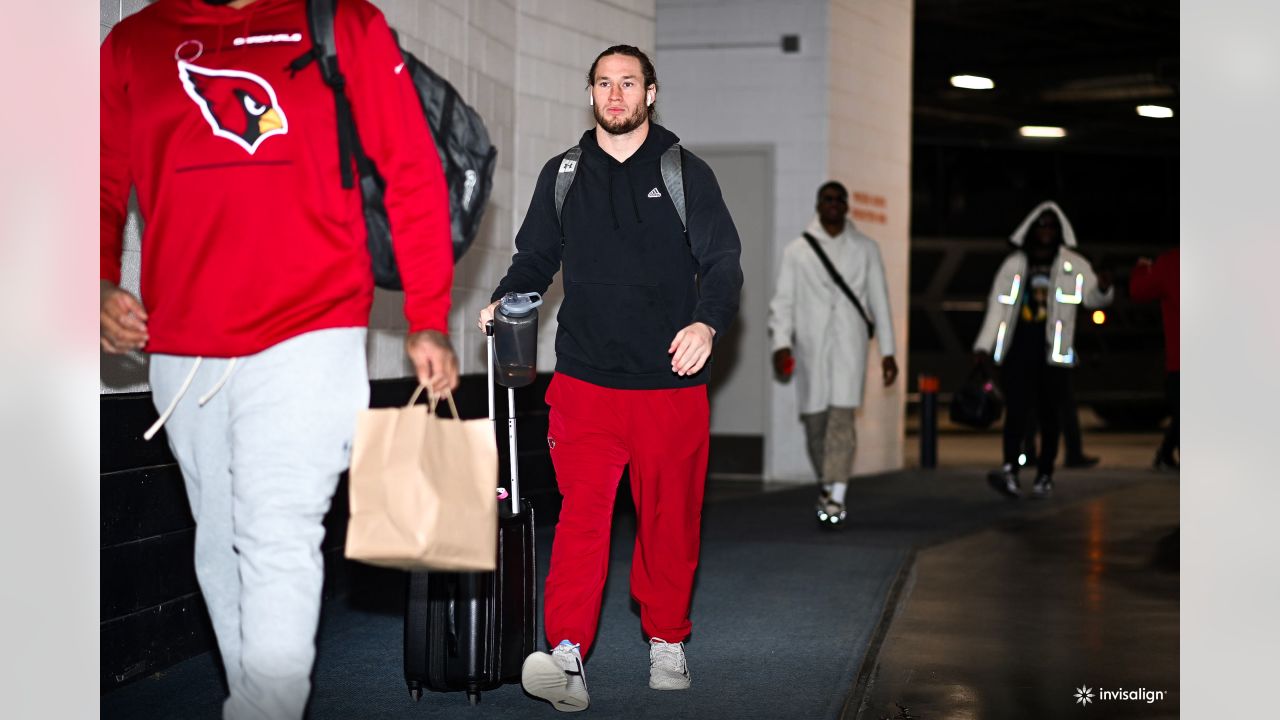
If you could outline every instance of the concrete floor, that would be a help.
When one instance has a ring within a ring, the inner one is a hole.
[[[862,720],[960,720],[1002,718],[1177,718],[1179,714],[1179,671],[1178,476],[1152,474],[1136,485],[1056,509],[1047,506],[1043,512],[920,550],[857,706],[849,708],[845,716]],[[1097,435],[1087,440],[1087,451],[1120,459],[1143,456],[1147,442],[1103,442]],[[1103,698],[1100,691],[1163,691],[1155,702]],[[1089,706],[1078,703],[1080,689],[1092,690]]]

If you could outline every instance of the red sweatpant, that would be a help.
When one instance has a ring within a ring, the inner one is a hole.
[[[630,592],[641,608],[641,625],[646,635],[674,643],[684,641],[690,633],[689,606],[700,546],[700,525],[709,445],[709,413],[706,386],[652,390],[612,390],[558,373],[554,375],[545,398],[550,406],[548,444],[563,502],[555,535],[545,594],[545,624],[548,641],[553,645],[565,639],[578,644],[585,658],[596,634],[608,566],[612,515],[618,483],[625,466],[630,465],[630,483],[639,521],[630,577]]]

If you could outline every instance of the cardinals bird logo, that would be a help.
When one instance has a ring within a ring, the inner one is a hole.
[[[252,156],[267,137],[288,132],[288,123],[284,111],[280,106],[273,88],[260,76],[245,71],[205,68],[180,60],[178,64],[179,77],[186,92],[199,108],[215,135],[236,143]]]

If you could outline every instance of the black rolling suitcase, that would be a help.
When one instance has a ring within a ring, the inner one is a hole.
[[[424,688],[436,691],[464,691],[472,705],[479,703],[480,693],[519,680],[522,662],[535,649],[537,581],[533,510],[527,501],[520,501],[515,432],[514,390],[508,387],[510,468],[510,503],[499,502],[499,514],[496,571],[476,573],[416,572],[410,574],[404,638],[404,670],[409,692],[416,701],[421,698]],[[489,418],[494,419],[493,335],[490,327],[488,340]]]

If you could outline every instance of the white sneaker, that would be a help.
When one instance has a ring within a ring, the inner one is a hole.
[[[690,676],[682,643],[668,643],[659,638],[653,637],[650,641],[650,676],[649,687],[658,690],[682,690],[690,687]]]
[[[529,694],[548,701],[558,711],[571,712],[585,710],[590,704],[579,645],[563,640],[551,653],[535,652],[528,656],[522,666],[521,684]]]

